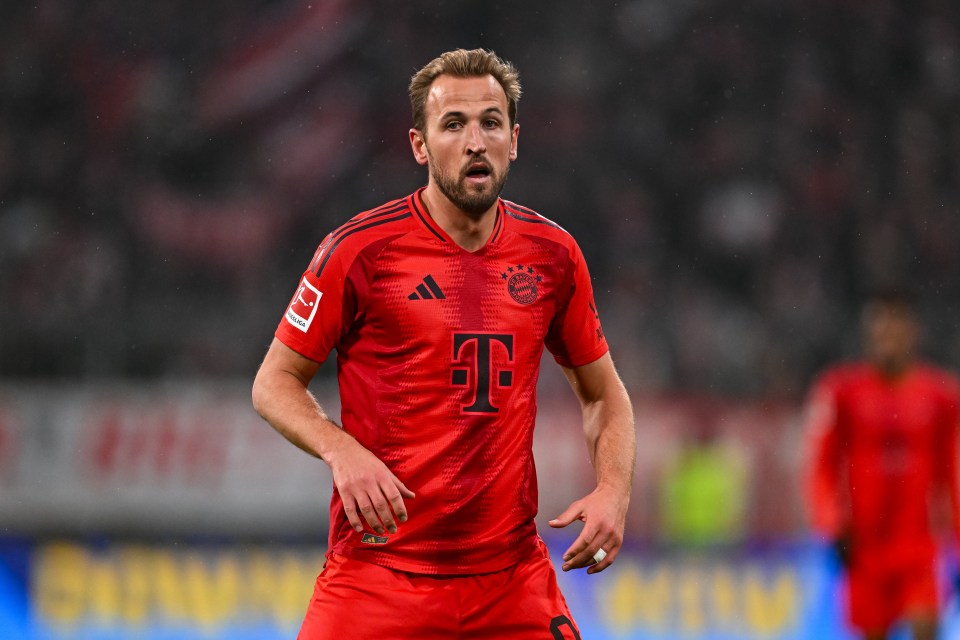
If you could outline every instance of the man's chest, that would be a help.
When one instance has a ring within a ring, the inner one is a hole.
[[[891,388],[874,385],[864,385],[849,394],[846,410],[849,434],[855,443],[868,448],[889,450],[898,449],[930,450],[934,445],[938,430],[940,411],[934,394],[919,387]]]
[[[383,341],[410,341],[424,343],[449,343],[452,350],[458,342],[489,339],[499,341],[542,342],[570,287],[567,267],[556,255],[532,243],[511,247],[490,248],[478,255],[447,247],[398,244],[381,251],[369,274],[369,286],[360,305],[365,323],[375,329]]]

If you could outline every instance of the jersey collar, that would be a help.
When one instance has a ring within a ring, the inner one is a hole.
[[[458,246],[440,226],[433,219],[429,214],[422,200],[422,193],[426,187],[421,187],[409,197],[410,206],[420,221],[432,235],[442,242]],[[505,215],[503,199],[498,198],[496,216],[493,231],[485,244],[474,253],[482,252],[488,247],[494,245],[502,235]]]

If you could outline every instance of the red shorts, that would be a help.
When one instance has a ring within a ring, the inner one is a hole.
[[[563,640],[580,640],[579,632],[557,584],[556,576],[545,545],[540,541],[538,552],[532,557],[504,570],[480,575],[434,576],[401,572],[331,553],[319,576],[297,640],[396,639],[429,640],[539,638]]]
[[[856,567],[848,572],[850,620],[854,626],[864,631],[886,631],[893,624],[904,617],[935,616],[938,609],[938,592],[934,562],[915,562],[897,568],[889,567]]]

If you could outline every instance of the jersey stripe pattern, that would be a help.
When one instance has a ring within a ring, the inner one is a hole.
[[[396,534],[379,536],[352,531],[336,489],[331,500],[329,551],[403,571],[433,574],[468,574],[500,570],[533,553],[536,543],[537,484],[532,451],[538,372],[544,345],[563,367],[586,365],[607,353],[586,264],[574,239],[556,224],[529,209],[504,200],[499,201],[496,222],[488,243],[473,253],[463,250],[429,217],[418,192],[356,216],[323,239],[309,265],[275,334],[279,340],[305,357],[321,362],[336,350],[343,428],[381,459],[418,497],[407,502],[409,517]]]

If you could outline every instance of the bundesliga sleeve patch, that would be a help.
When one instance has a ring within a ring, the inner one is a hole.
[[[288,322],[306,334],[315,316],[322,293],[308,282],[304,277],[285,315]]]

